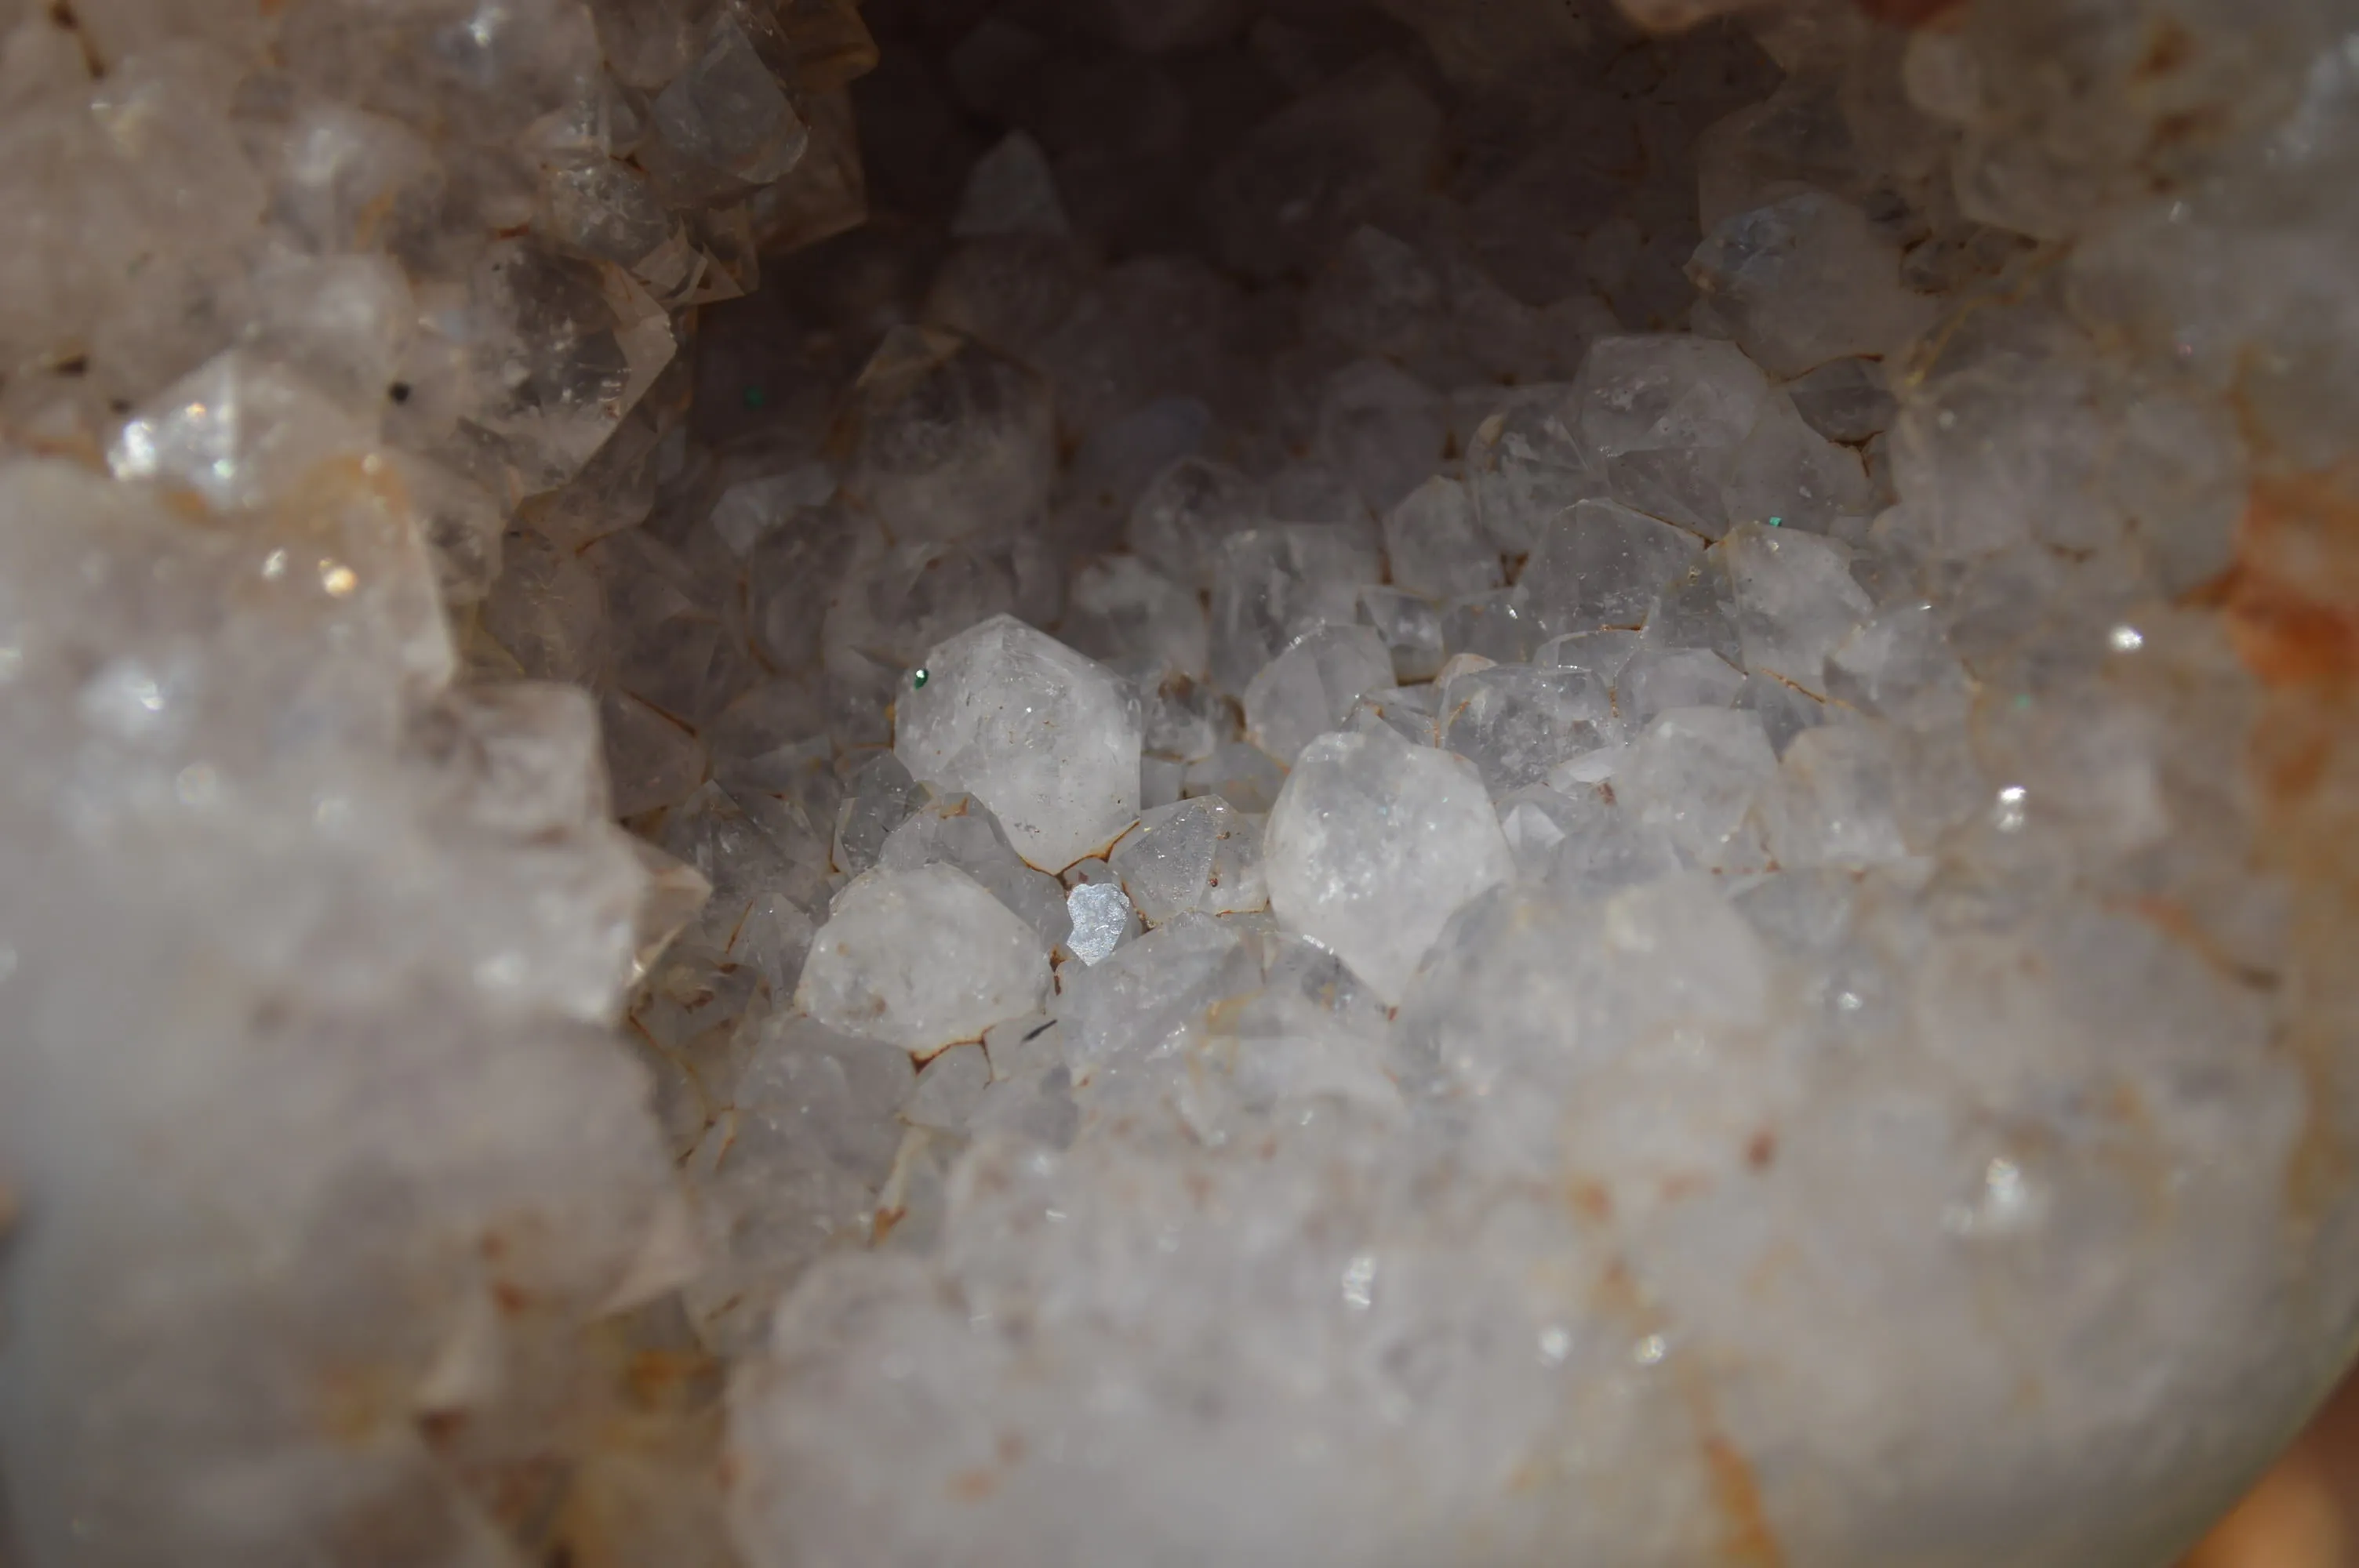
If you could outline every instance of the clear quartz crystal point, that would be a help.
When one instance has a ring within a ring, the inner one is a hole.
[[[1112,672],[1010,617],[998,617],[935,647],[908,679],[897,706],[895,752],[915,778],[947,788],[968,792],[992,808],[1018,853],[1035,867],[1053,872],[1107,847],[1137,819],[1143,722],[1135,695]]]
[[[1451,914],[1468,900],[1512,878],[1512,861],[1480,777],[1471,763],[1444,752],[1408,744],[1386,730],[1323,736],[1304,751],[1271,813],[1264,846],[1272,908],[1285,925],[1332,949],[1381,999],[1397,1000]]]
[[[828,922],[818,930],[795,997],[799,1007],[824,1024],[889,1043],[922,1058],[961,1040],[979,1040],[991,1025],[1039,1007],[1048,993],[1047,948],[1037,932],[969,875],[949,865],[936,864],[905,871],[879,868],[851,883],[835,898]]]

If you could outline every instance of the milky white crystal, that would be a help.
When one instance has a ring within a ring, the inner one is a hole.
[[[991,1025],[1038,1008],[1049,992],[1048,950],[1038,932],[966,873],[947,864],[933,864],[908,871],[875,870],[860,876],[835,897],[827,922],[815,935],[795,994],[797,1006],[830,1027],[891,1044],[923,1058],[957,1041],[980,1039]]]
[[[1272,908],[1286,925],[1331,947],[1381,999],[1395,1001],[1455,908],[1513,876],[1508,850],[1479,776],[1470,763],[1450,753],[1408,743],[1386,730],[1323,736],[1305,748],[1270,814],[1264,850]]]
[[[984,622],[929,651],[924,664],[907,676],[896,708],[894,752],[916,778],[971,794],[992,808],[1018,853],[1034,866],[1052,872],[1106,847],[1137,818],[1142,730],[1136,700],[1111,673],[1057,641],[1005,615]]]

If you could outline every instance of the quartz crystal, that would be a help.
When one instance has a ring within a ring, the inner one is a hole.
[[[1220,1564],[2162,1568],[2261,1471],[2359,1344],[2355,989],[2359,427],[2359,70],[2342,0],[80,0],[0,10],[0,1560],[16,1568]]]
[[[1038,1008],[1049,989],[1046,946],[1036,930],[966,872],[939,862],[906,871],[879,868],[855,880],[835,897],[828,921],[817,933],[796,994],[796,1005],[829,1026],[897,1045],[921,1058],[962,1040],[979,1040],[992,1024]]]
[[[1218,915],[1261,908],[1266,901],[1258,842],[1259,824],[1214,794],[1178,802],[1148,811],[1114,851],[1111,860],[1140,916],[1159,925],[1192,910]]]
[[[1299,638],[1329,625],[1347,626],[1357,621],[1357,588],[1380,579],[1379,558],[1371,540],[1361,532],[1340,524],[1305,523],[1265,526],[1234,534],[1223,540],[1214,571],[1211,602],[1212,676],[1223,688],[1240,695],[1261,670]]]
[[[1428,480],[1398,502],[1385,515],[1384,535],[1392,583],[1434,600],[1484,592],[1502,586],[1501,568],[1495,553],[1485,549],[1476,524],[1472,497],[1464,481],[1439,476]]]
[[[1028,867],[1017,855],[995,816],[981,802],[967,795],[951,795],[934,797],[912,812],[886,835],[874,863],[888,871],[912,871],[929,864],[948,864],[968,874],[1039,933],[1045,945],[1052,946],[1066,938],[1065,900],[1055,878]]]
[[[1337,729],[1362,694],[1390,685],[1395,678],[1395,664],[1377,632],[1361,625],[1323,625],[1311,630],[1263,666],[1245,690],[1244,701],[1248,738],[1280,762],[1290,764],[1305,745],[1321,734]]]
[[[1726,219],[1711,232],[1690,265],[1691,273],[1747,355],[1773,375],[1788,379],[1846,356],[1896,353],[1930,321],[1931,302],[1904,287],[1899,280],[1900,248],[1860,209],[1823,191],[1805,191]]]
[[[895,752],[915,778],[973,795],[993,809],[1018,853],[1034,866],[1052,872],[1107,846],[1137,818],[1142,729],[1136,699],[1110,672],[1030,627],[1005,615],[984,622],[934,648],[907,679],[895,726]]]
[[[1093,966],[1110,957],[1120,945],[1139,935],[1139,920],[1118,882],[1091,882],[1078,883],[1068,895],[1067,907],[1070,935],[1064,939],[1072,954],[1085,964]]]
[[[1443,752],[1411,745],[1383,730],[1322,736],[1302,753],[1270,814],[1266,840],[1266,869],[1272,907],[1283,921],[1333,950],[1379,998],[1395,1001],[1453,910],[1487,889],[1510,879],[1513,866],[1480,777],[1469,762]]]
[[[1054,474],[1053,427],[1049,391],[1037,373],[981,346],[943,331],[911,328],[889,334],[862,373],[853,393],[861,433],[847,487],[897,538],[946,539],[973,535],[998,536],[1031,521],[1046,503]]]
[[[1236,933],[1201,913],[1189,911],[1077,975],[1057,1000],[1062,1049],[1075,1082],[1086,1083],[1093,1075],[1124,1065],[1125,1060],[1170,1052],[1184,1038],[1207,1028],[1211,1010],[1223,1000],[1252,990],[1259,969],[1247,945]]]
[[[1614,502],[1581,501],[1539,529],[1521,581],[1536,620],[1546,636],[1641,626],[1660,590],[1684,574],[1702,548],[1695,535]]]

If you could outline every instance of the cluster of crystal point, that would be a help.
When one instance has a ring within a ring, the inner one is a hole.
[[[2359,16],[2345,0],[0,0],[0,1559],[14,1567],[1022,1568],[1088,1563],[2127,1568],[2167,1563],[2300,1418],[2359,1325]]]

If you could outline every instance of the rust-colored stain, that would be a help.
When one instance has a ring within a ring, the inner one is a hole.
[[[1692,1357],[1674,1352],[1662,1369],[1695,1434],[1705,1494],[1721,1531],[1713,1563],[1730,1568],[1785,1568],[1786,1558],[1769,1519],[1753,1465],[1721,1429],[1709,1368]],[[1607,1262],[1594,1288],[1599,1315],[1616,1317],[1641,1335],[1663,1331],[1665,1319],[1619,1256]]]
[[[2238,557],[2221,594],[2238,654],[2257,677],[2269,687],[2348,683],[2359,670],[2359,473],[2345,470],[2265,479],[2254,482],[2240,529]]]
[[[1758,1484],[1749,1463],[1730,1443],[1710,1432],[1701,1441],[1714,1503],[1729,1530],[1722,1552],[1726,1563],[1752,1568],[1777,1568],[1784,1559],[1763,1509]]]
[[[1571,1207],[1581,1217],[1600,1225],[1610,1223],[1614,1213],[1611,1194],[1603,1184],[1594,1180],[1583,1178],[1575,1180],[1569,1185],[1567,1195]]]
[[[652,1405],[679,1397],[682,1391],[715,1375],[718,1367],[712,1357],[700,1351],[648,1349],[634,1353],[625,1370],[625,1384],[632,1397],[643,1404]]]
[[[2347,960],[2348,934],[2359,925],[2359,461],[2321,470],[2265,475],[2253,482],[2239,529],[2235,565],[2213,592],[2239,658],[2266,690],[2252,743],[2252,776],[2262,793],[2258,852],[2293,891],[2287,1033],[2279,1044],[2308,1085],[2308,1115],[2288,1170],[2286,1198],[2289,1221],[2309,1225],[2332,1208],[2359,1166],[2348,1129],[2337,1115],[2345,1073],[2337,1022],[2359,1007],[2359,978]]]
[[[2151,27],[2145,51],[2132,72],[2134,80],[2152,81],[2176,73],[2194,62],[2198,53],[2198,45],[2194,36],[2174,19],[2164,16]]]
[[[951,1476],[949,1486],[950,1494],[958,1500],[967,1502],[980,1502],[989,1498],[997,1486],[996,1476],[989,1470],[978,1467],[960,1471]]]
[[[2231,954],[2182,902],[2158,894],[2147,894],[2124,906],[2126,913],[2156,927],[2175,944],[2195,956],[2213,973],[2236,983],[2258,989],[2273,988],[2277,980],[2276,974],[2245,964]]]

